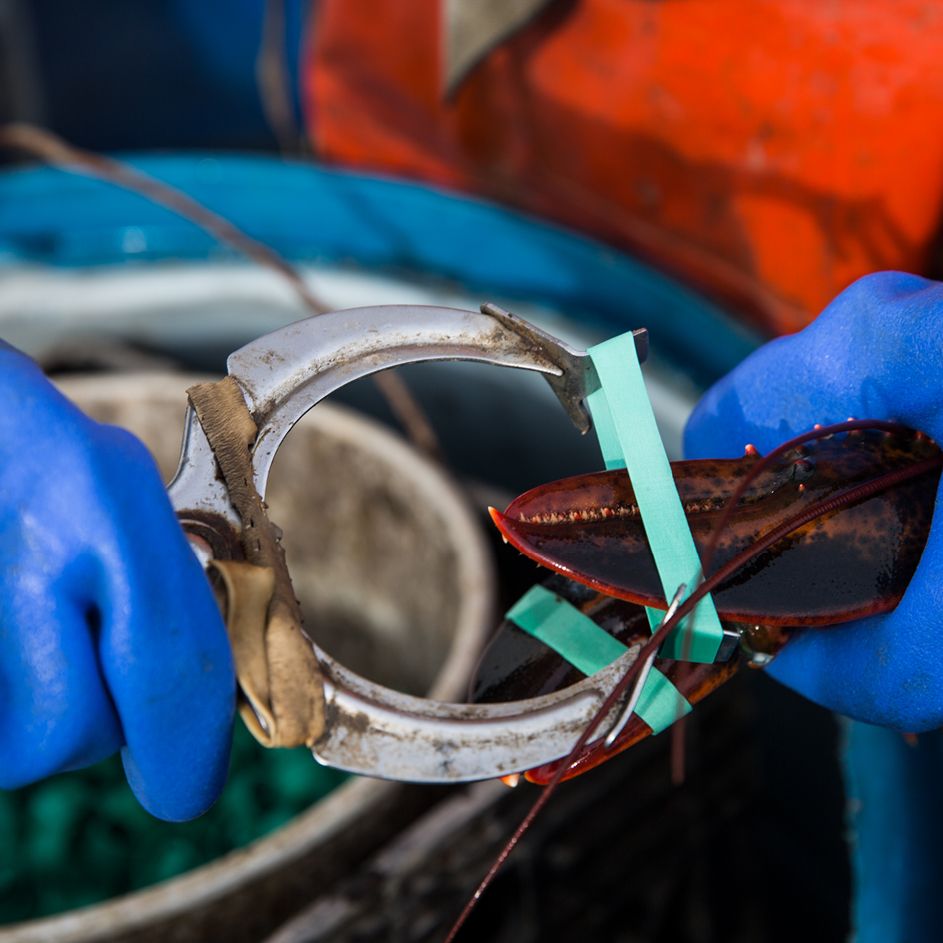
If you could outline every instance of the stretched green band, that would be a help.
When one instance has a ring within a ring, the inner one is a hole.
[[[587,676],[594,674],[626,653],[626,647],[566,600],[542,586],[536,584],[508,610],[506,617],[519,627],[551,648]]]
[[[536,585],[520,598],[505,616],[521,629],[544,643],[584,674],[592,675],[625,654],[629,649],[566,600],[542,586]],[[642,690],[635,712],[657,735],[691,710],[690,705],[668,678],[656,669],[652,669]]]
[[[700,568],[700,562],[657,427],[645,386],[632,334],[625,334],[593,347],[588,351],[597,372],[600,387],[587,398],[607,468],[627,467],[643,523],[667,601],[672,599],[680,584],[691,586]],[[723,638],[723,631],[712,600],[708,595],[660,650],[664,657],[707,663],[713,662]],[[664,616],[657,610],[649,610],[649,621],[654,629]]]

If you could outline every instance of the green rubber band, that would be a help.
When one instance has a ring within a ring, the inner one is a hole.
[[[629,649],[569,602],[542,586],[535,585],[507,612],[506,617],[524,631],[541,641],[584,674],[592,675],[624,655]],[[667,677],[653,667],[640,694],[635,713],[657,734],[670,726],[680,717],[690,712],[691,706]]]
[[[627,333],[588,350],[599,380],[599,388],[587,397],[606,469],[627,468],[667,603],[682,584],[691,585],[701,565],[654,417],[632,335]],[[592,675],[625,654],[629,649],[571,604],[542,586],[535,586],[507,612],[507,618],[524,631],[538,639],[586,675]],[[713,662],[724,635],[713,601],[708,594],[659,650],[663,657],[708,663]],[[636,705],[635,713],[657,734],[691,711],[691,705],[664,674],[652,667]],[[647,614],[653,632],[660,624],[665,613],[648,607]]]
[[[536,584],[507,611],[506,617],[519,627],[558,653],[567,661],[587,676],[594,674],[624,655],[629,649],[566,600],[542,586]]]
[[[588,352],[595,367],[600,385],[587,399],[607,468],[626,467],[632,483],[646,535],[650,544],[666,600],[671,600],[681,583],[690,586],[700,569],[700,561],[657,427],[631,333],[625,334],[591,348]],[[712,600],[708,595],[666,641],[660,652],[663,657],[706,663],[713,663],[723,638],[723,630]],[[649,620],[653,629],[662,621],[663,612],[649,609]]]
[[[683,716],[691,712],[692,706],[668,678],[661,671],[653,667],[642,690],[634,711],[652,730],[653,734],[658,734],[672,725]]]

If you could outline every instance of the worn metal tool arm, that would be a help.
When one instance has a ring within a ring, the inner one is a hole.
[[[292,324],[249,344],[232,354],[228,361],[229,374],[239,383],[258,429],[253,458],[257,491],[263,496],[274,455],[293,425],[317,402],[348,383],[387,368],[426,361],[467,360],[540,372],[548,381],[580,430],[590,428],[584,399],[598,381],[587,356],[494,305],[484,305],[481,312],[425,306],[387,306],[352,309],[320,315]],[[535,699],[505,704],[458,705],[414,697],[374,684],[346,669],[315,645],[325,679],[327,730],[314,747],[315,758],[336,768],[380,777],[421,782],[453,782],[484,779],[537,766],[564,756],[638,652],[632,651],[600,673],[565,690]],[[218,515],[238,527],[239,520],[217,475],[216,462],[199,422],[192,410],[187,414],[182,461],[168,490],[173,504],[184,519],[193,510]],[[637,331],[635,340],[641,359],[647,351],[647,332]]]
[[[584,432],[590,425],[582,399],[588,358],[501,309],[489,306],[487,313],[428,306],[381,306],[345,310],[302,321],[239,349],[228,358],[228,372],[239,381],[260,431],[254,452],[257,487],[262,494],[275,452],[294,423],[317,402],[350,382],[388,368],[427,361],[464,360],[535,371],[545,376],[565,398],[564,405]],[[571,385],[564,388],[557,381],[567,375]]]
[[[316,759],[332,767],[386,779],[434,783],[474,781],[526,770],[565,756],[629,666],[636,660],[640,646],[635,646],[621,658],[597,674],[563,690],[537,698],[506,703],[476,704],[453,704],[406,695],[370,682],[336,663],[315,646],[325,672],[327,708],[326,732],[312,750]],[[619,711],[616,707],[599,728],[604,732],[611,726]]]
[[[468,360],[534,371],[545,376],[578,428],[585,432],[591,424],[583,401],[592,369],[587,355],[571,348],[532,325],[494,305],[484,305],[481,313],[444,307],[397,305],[358,308],[328,313],[298,321],[245,345],[228,357],[228,372],[239,382],[259,430],[253,457],[258,492],[263,495],[274,455],[290,428],[317,402],[348,383],[384,369],[423,361]],[[180,465],[168,489],[175,508],[221,512],[237,525],[222,483],[216,480],[215,459],[196,416],[188,410]],[[647,336],[643,330],[637,337],[640,355],[645,354]]]

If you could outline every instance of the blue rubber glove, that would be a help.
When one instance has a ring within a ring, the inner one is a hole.
[[[0,788],[15,788],[57,772],[89,765],[120,750],[129,784],[143,806],[160,819],[183,820],[201,814],[215,800],[225,781],[236,690],[227,635],[207,582],[175,518],[152,458],[140,442],[126,431],[92,422],[55,390],[31,359],[0,343],[0,641]]]
[[[753,354],[705,395],[690,420],[684,437],[688,457],[739,456],[750,441],[764,452],[819,423],[841,422],[849,417],[899,420],[943,443],[943,284],[900,273],[881,273],[861,279],[836,298],[814,323],[798,334],[775,340]],[[851,717],[909,732],[920,732],[943,725],[943,523],[938,512],[925,552],[904,598],[894,612],[831,629],[804,632],[787,646],[768,669],[774,677],[813,700]]]

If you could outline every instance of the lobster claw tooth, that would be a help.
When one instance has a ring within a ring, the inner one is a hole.
[[[603,473],[566,479],[536,488],[515,499],[504,512],[491,508],[489,513],[505,541],[539,564],[609,595],[662,608],[666,607],[654,565],[626,474]]]
[[[504,522],[506,519],[505,515],[500,511],[492,506],[489,506],[487,510],[493,522],[498,529],[502,537],[502,541],[506,544],[509,543],[505,530]]]

